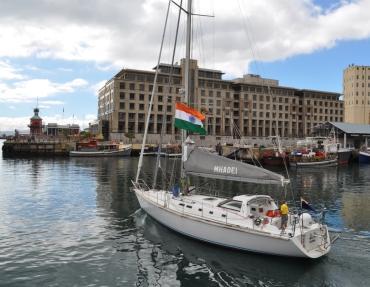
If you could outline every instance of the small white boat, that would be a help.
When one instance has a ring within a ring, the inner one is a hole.
[[[70,151],[69,155],[73,157],[103,157],[124,156],[129,156],[131,155],[132,145],[116,144],[101,144],[103,145],[98,145],[95,149],[89,148],[89,149],[74,151]]]
[[[295,160],[291,158],[289,164],[290,162],[290,166],[295,167],[320,167],[337,166],[338,164],[338,160],[337,158],[327,159],[314,160],[300,161]]]

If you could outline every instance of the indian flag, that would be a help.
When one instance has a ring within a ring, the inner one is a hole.
[[[175,126],[176,127],[180,129],[183,129],[204,135],[206,134],[206,131],[204,127],[203,122],[205,120],[205,116],[197,110],[193,109],[182,103],[176,103]]]

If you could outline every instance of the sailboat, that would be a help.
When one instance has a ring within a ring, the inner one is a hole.
[[[185,78],[185,88],[184,103],[176,104],[176,126],[182,128],[182,142],[181,179],[169,189],[157,188],[155,178],[152,186],[140,179],[143,155],[151,109],[156,86],[157,68],[150,102],[136,178],[133,182],[133,190],[142,209],[153,218],[170,229],[191,238],[217,245],[234,249],[281,256],[312,258],[318,258],[328,253],[331,248],[331,243],[328,228],[324,223],[314,221],[309,213],[303,213],[289,214],[286,228],[281,230],[281,218],[278,207],[274,200],[269,195],[239,195],[232,198],[225,198],[197,193],[197,188],[189,185],[189,176],[230,181],[246,182],[258,184],[272,184],[286,187],[290,182],[284,176],[262,168],[220,156],[195,146],[194,142],[186,134],[186,129],[203,134],[202,114],[186,104],[189,97],[189,68],[191,29],[192,1],[188,0],[186,9],[180,6],[179,13],[184,12],[187,16]],[[158,61],[160,61],[161,50]],[[158,169],[158,163],[155,168]]]

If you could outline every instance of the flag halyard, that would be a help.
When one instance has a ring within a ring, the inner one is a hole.
[[[304,209],[312,211],[316,213],[317,212],[315,208],[314,208],[305,200],[301,197],[300,199],[301,203],[301,208]]]

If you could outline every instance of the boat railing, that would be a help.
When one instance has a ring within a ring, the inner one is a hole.
[[[144,190],[146,191],[150,190],[150,188],[147,184],[143,179],[139,179],[138,182],[132,182],[134,187],[138,189]]]

